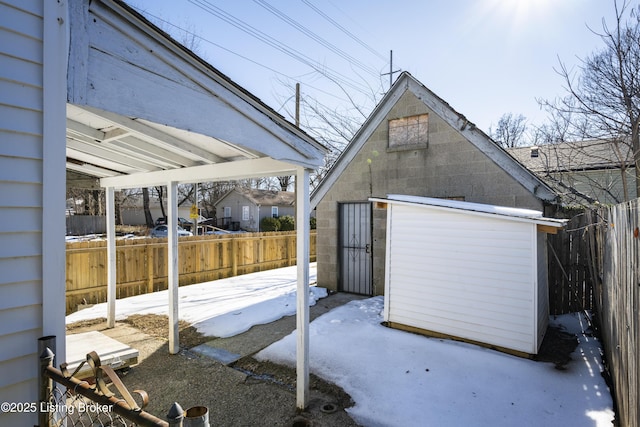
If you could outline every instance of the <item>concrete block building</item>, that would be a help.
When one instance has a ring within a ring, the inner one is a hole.
[[[401,75],[365,122],[322,182],[311,194],[311,205],[316,209],[317,237],[318,285],[330,289],[367,295],[384,294],[386,225],[386,209],[376,209],[369,199],[394,194],[430,197],[538,210],[550,216],[557,201],[556,193],[468,120],[407,72]]]

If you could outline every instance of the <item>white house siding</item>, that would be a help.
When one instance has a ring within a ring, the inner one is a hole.
[[[388,226],[388,262],[385,294],[388,302],[387,321],[529,353],[536,353],[538,348],[533,348],[536,314],[533,308],[536,295],[531,276],[535,269],[536,253],[531,230],[536,228],[534,224],[496,219],[413,206],[392,204]]]
[[[46,0],[0,0],[0,195],[0,320],[0,402],[37,402],[37,339],[45,334],[55,333],[56,328],[61,329],[64,337],[64,311],[62,307],[59,325],[54,325],[57,313],[49,314],[46,310],[57,298],[43,288],[51,280],[61,279],[59,293],[64,294],[64,257],[58,273],[45,278],[52,271],[47,267],[54,264],[58,256],[45,249],[56,249],[50,237],[60,235],[59,250],[64,254],[64,200],[59,203],[62,212],[48,216],[46,205],[50,197],[64,198],[64,125],[65,87],[63,70],[66,66],[64,39],[66,32],[64,26],[66,6]],[[36,414],[0,413],[0,426],[36,424]],[[60,115],[57,125],[50,128],[45,124]],[[42,225],[47,225],[63,230],[49,233]],[[50,106],[54,106],[58,109],[50,115]],[[60,165],[54,164],[54,159],[61,159]],[[52,171],[56,166],[60,168],[59,172]]]
[[[36,339],[42,335],[41,247],[42,211],[42,149],[43,107],[42,99],[43,69],[42,65],[43,5],[41,1],[15,1],[0,4],[0,120],[0,206],[0,313],[0,402],[31,402],[35,397],[37,372]],[[19,425],[18,418],[0,412],[0,425]]]

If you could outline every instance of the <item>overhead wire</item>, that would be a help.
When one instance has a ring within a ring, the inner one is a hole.
[[[134,7],[139,12],[157,21],[170,26],[182,32],[214,46],[224,51],[272,72],[288,79],[293,80],[297,80],[297,77],[286,74],[279,70],[275,69],[241,54],[233,50],[227,48],[219,44],[164,19],[144,10]],[[334,93],[328,91],[307,83],[305,83],[305,86],[319,92],[344,102],[348,102],[349,100]]]
[[[351,84],[345,83],[346,77],[337,72],[335,74],[326,72],[326,67],[319,67],[318,63],[303,55],[291,48],[279,42],[261,31],[216,7],[206,0],[188,0],[193,4],[201,8],[237,28],[279,50],[309,66],[316,72],[321,74],[328,78],[333,79],[339,83],[343,83],[355,90],[366,95],[370,95],[369,89],[363,89],[363,87],[355,87]],[[291,80],[297,80],[297,78],[289,75],[250,58],[172,23],[168,21],[143,10],[135,8],[140,12],[181,31],[242,59]],[[306,82],[304,86],[344,102],[351,103],[354,100],[348,100],[335,94],[319,88]],[[331,111],[333,108],[326,105],[314,98],[314,102],[321,108]],[[334,145],[324,138],[324,144],[330,145],[334,149],[338,149]],[[296,53],[302,55],[303,61],[296,57]],[[209,10],[206,5],[212,6],[214,10]],[[308,103],[304,96],[302,99],[303,103]],[[283,104],[279,109],[284,108]],[[292,55],[289,51],[293,51]],[[347,94],[343,87],[343,91]]]
[[[365,85],[313,60],[304,54],[281,42],[249,24],[223,10],[206,0],[188,0],[193,4],[201,8],[207,12],[262,42],[306,65],[338,83],[349,87],[364,94],[368,94],[369,89]]]
[[[367,50],[382,60],[386,61],[389,59],[384,56],[378,52],[365,42],[359,38],[328,15],[319,8],[311,3],[309,0],[303,0],[301,1],[323,18]]]
[[[268,3],[264,0],[252,0],[257,4],[265,9],[272,14],[318,43],[320,44],[347,61],[351,64],[366,72],[374,77],[379,76],[379,71],[373,68],[368,66],[358,59],[336,46],[308,28],[306,25],[302,24],[274,6]]]

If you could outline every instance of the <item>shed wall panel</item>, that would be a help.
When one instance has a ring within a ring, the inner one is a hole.
[[[391,204],[391,219],[388,287],[389,297],[389,321],[449,335],[530,353],[538,351],[532,347],[538,314],[532,310],[537,296],[531,275],[537,254],[531,238],[535,225],[523,222],[510,221],[407,205]]]

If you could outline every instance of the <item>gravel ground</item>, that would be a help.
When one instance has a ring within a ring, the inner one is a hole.
[[[168,319],[164,316],[131,316],[126,323],[118,321],[114,329],[107,329],[104,319],[70,325],[69,333],[97,330],[138,350],[140,354],[139,363],[121,376],[124,383],[130,391],[141,389],[149,393],[149,404],[144,410],[164,419],[173,402],[178,402],[185,410],[194,406],[206,406],[209,411],[209,424],[214,426],[358,426],[343,409],[353,404],[352,400],[340,387],[326,382],[312,375],[309,404],[306,410],[300,413],[296,410],[296,370],[274,364],[257,362],[251,355],[291,332],[295,326],[295,316],[286,317],[270,324],[255,326],[250,330],[235,337],[220,339],[202,336],[186,323],[181,323],[180,341],[181,353],[170,356],[166,338],[168,334]],[[244,357],[229,366],[190,350],[205,342],[213,346],[238,353]],[[344,294],[337,294],[321,300],[311,310],[311,319],[353,298]]]

